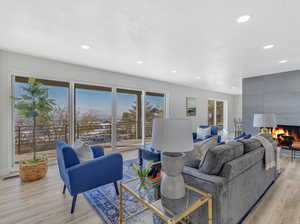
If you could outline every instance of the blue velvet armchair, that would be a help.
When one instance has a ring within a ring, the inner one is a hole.
[[[92,146],[91,149],[92,150],[94,159],[81,163],[72,147],[62,141],[58,141],[60,142],[56,142],[56,146],[58,166],[61,179],[64,183],[63,193],[65,195],[66,187],[73,198],[72,202],[71,213],[73,213],[75,208],[77,196],[79,194],[106,184],[114,183],[115,189],[117,194],[119,194],[118,188],[117,181],[122,180],[123,176],[123,160],[121,154],[117,153],[113,153],[108,155],[104,155],[103,147],[99,146]]]

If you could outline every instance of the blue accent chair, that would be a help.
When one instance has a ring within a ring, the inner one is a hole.
[[[139,147],[139,164],[142,168],[143,164],[143,160],[146,160],[155,162],[159,162],[161,159],[161,152],[156,150],[153,147],[152,149],[152,144],[147,144],[149,145],[146,145]]]
[[[117,194],[119,194],[117,182],[118,181],[123,179],[123,159],[121,154],[117,153],[113,153],[108,155],[104,155],[103,147],[99,146],[92,146],[91,148],[93,155],[94,159],[84,162],[80,163],[75,151],[70,145],[66,144],[62,141],[56,142],[57,159],[60,176],[64,184],[63,193],[65,195],[66,187],[73,198],[72,202],[71,213],[73,213],[75,208],[76,203],[77,195],[84,192],[110,183],[114,183],[115,189]]]

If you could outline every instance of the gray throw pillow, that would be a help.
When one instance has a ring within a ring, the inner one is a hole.
[[[89,160],[93,159],[93,154],[91,148],[90,150],[90,146],[78,139],[77,139],[73,145],[72,146],[72,147],[76,153],[80,162],[88,161]]]
[[[227,144],[222,144],[208,150],[205,157],[203,162],[200,164],[199,169],[200,172],[211,175],[218,175],[222,168],[224,164],[237,158],[243,155],[244,151],[244,148],[242,143],[238,142],[230,142]]]
[[[202,162],[208,149],[213,147],[217,145],[217,137],[215,137],[215,136],[208,139],[204,140],[200,142],[194,143],[194,148],[192,151],[188,152],[185,153],[184,162],[185,160],[184,165],[187,166],[194,168],[198,168],[201,160]]]

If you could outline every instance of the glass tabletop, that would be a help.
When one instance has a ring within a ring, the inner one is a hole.
[[[168,223],[162,220],[170,219],[177,219],[180,215],[188,213],[188,209],[193,208],[198,208],[203,204],[203,200],[207,199],[208,194],[200,191],[186,184],[186,194],[184,198],[180,199],[168,199],[164,197],[160,194],[160,180],[148,181],[148,188],[140,188],[140,180],[136,178],[123,183],[122,184],[125,189],[138,200],[144,205],[142,209],[134,214],[129,215],[126,219],[126,223],[134,224],[137,223],[151,224],[154,223]]]

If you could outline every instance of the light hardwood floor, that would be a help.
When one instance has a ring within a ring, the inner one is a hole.
[[[82,195],[79,196],[76,211],[72,216],[69,212],[71,202],[71,198],[68,194],[64,195],[61,193],[63,185],[59,178],[56,166],[51,166],[49,170],[47,177],[41,180],[31,183],[20,183],[18,177],[0,182],[0,224],[77,224],[81,223],[88,224],[102,224],[102,221],[86,201]],[[285,171],[267,193],[263,200],[249,216],[244,223],[251,224],[300,224],[300,159],[291,162],[289,158],[283,157],[281,164]],[[136,152],[128,152],[123,154],[125,159],[130,159],[138,157]]]

